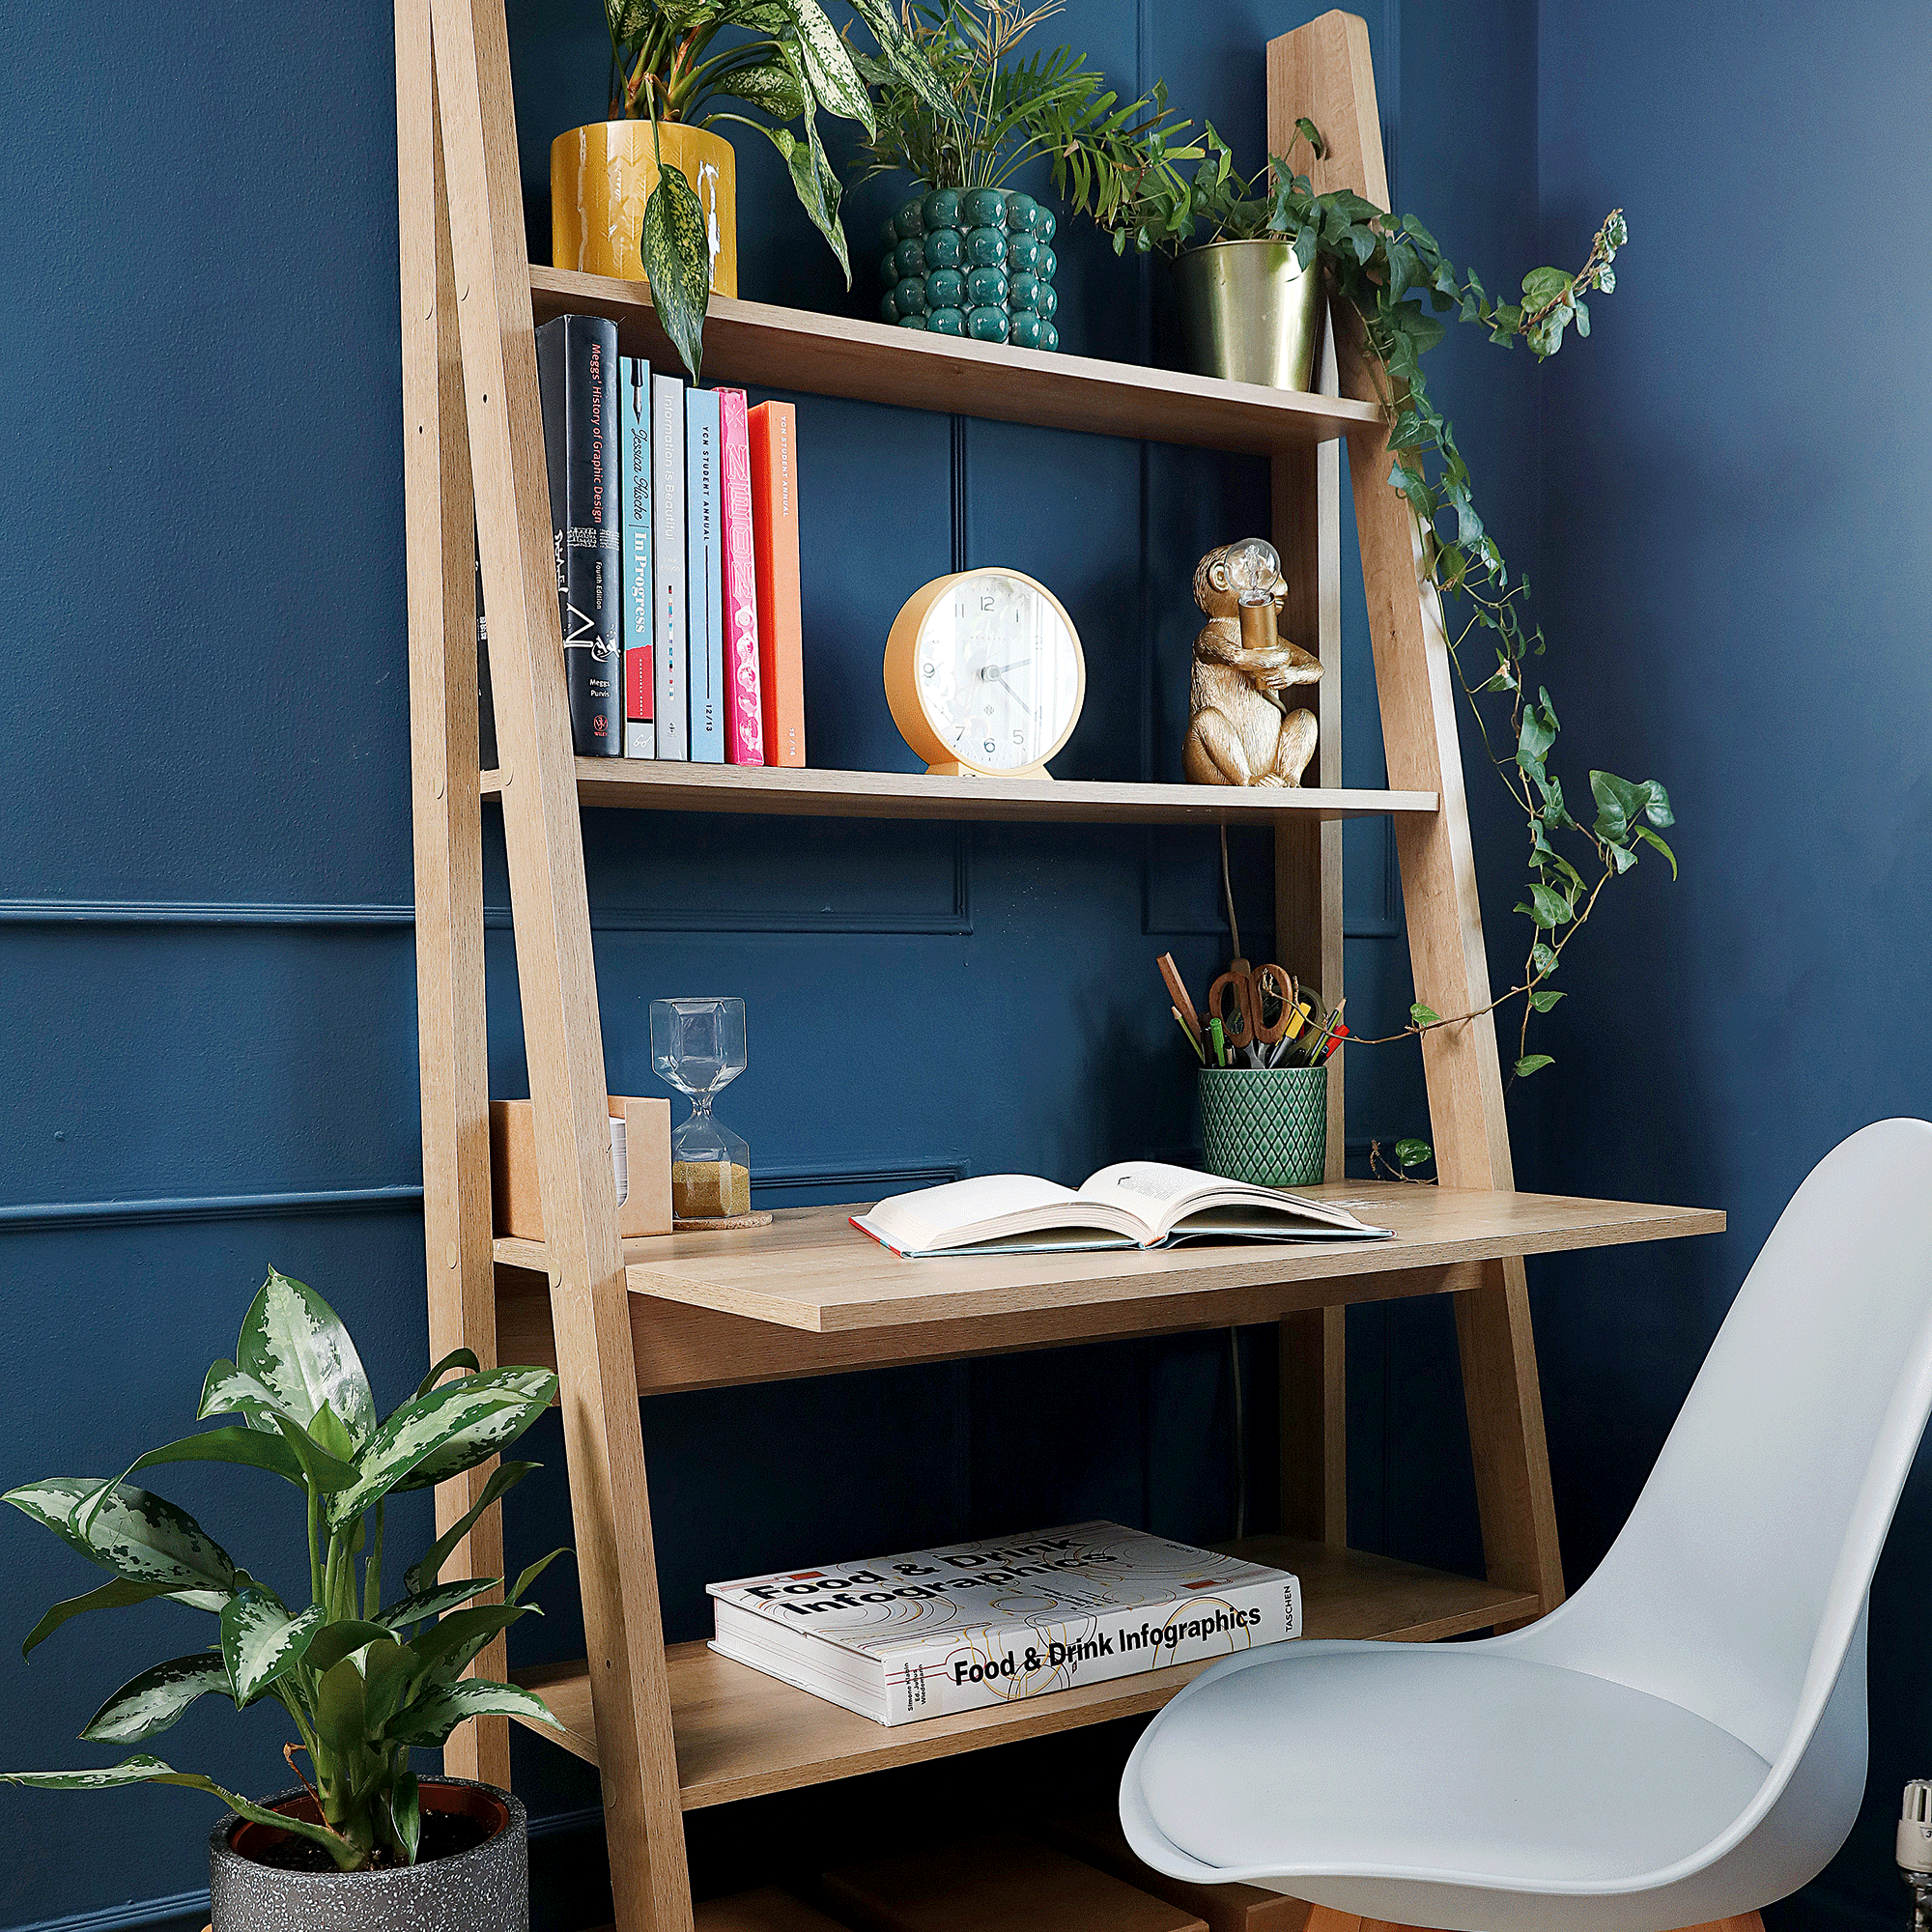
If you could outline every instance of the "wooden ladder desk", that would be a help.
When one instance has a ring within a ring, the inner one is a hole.
[[[526,260],[503,0],[396,0],[401,270],[413,805],[430,1348],[557,1367],[589,1662],[531,1674],[602,1776],[615,1906],[623,1932],[690,1932],[693,1922],[682,1811],[1149,1710],[1187,1681],[1186,1668],[886,1731],[706,1651],[663,1640],[639,1410],[640,1394],[1240,1322],[1280,1324],[1284,1538],[1264,1547],[1302,1574],[1311,1634],[1429,1638],[1540,1615],[1563,1595],[1522,1256],[1715,1231],[1720,1214],[1517,1194],[1492,1019],[1429,1033],[1422,1049],[1441,1187],[1378,1190],[1374,1208],[1401,1231],[1392,1244],[898,1264],[842,1226],[843,1209],[782,1213],[770,1231],[619,1243],[606,1137],[606,1085],[579,812],[582,805],[785,814],[1266,825],[1274,832],[1277,957],[1333,1005],[1342,997],[1341,820],[1393,815],[1417,999],[1447,1014],[1476,1010],[1490,994],[1441,611],[1417,576],[1418,532],[1389,469],[1372,373],[1345,331],[1314,396],[984,344],[717,298],[705,332],[711,378],[1267,456],[1292,633],[1336,668],[1340,650],[1340,440],[1349,441],[1390,789],[1343,789],[1339,674],[1321,680],[1319,784],[1272,791],[1122,782],[1034,785],[890,774],[572,760],[532,334],[537,322],[573,309],[614,317],[624,350],[674,366],[643,284],[531,267]],[[1472,1581],[1346,1548],[1343,1312],[1350,1300],[1447,1293],[1455,1306],[1488,1576]],[[480,841],[485,799],[502,810],[547,1243],[492,1242]],[[1330,13],[1268,46],[1269,147],[1286,153],[1294,115],[1310,115],[1330,142],[1316,184],[1388,199],[1365,27]],[[479,772],[471,529],[480,551],[500,764]],[[451,1740],[450,1769],[508,1782],[507,1733],[491,1719]],[[455,1560],[499,1575],[501,1524],[492,1511]],[[478,1469],[438,1493],[439,1521],[453,1522],[487,1479]],[[1341,1177],[1342,1076],[1330,1067],[1329,1176]]]

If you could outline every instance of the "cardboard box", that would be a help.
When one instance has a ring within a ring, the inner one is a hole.
[[[609,1097],[610,1115],[626,1122],[629,1192],[617,1212],[618,1234],[624,1237],[670,1234],[672,1227],[670,1178],[670,1102],[667,1098]],[[544,1232],[532,1101],[523,1099],[490,1102],[493,1233],[541,1242]]]

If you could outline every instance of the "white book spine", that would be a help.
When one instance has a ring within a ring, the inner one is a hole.
[[[654,595],[656,613],[655,655],[655,753],[658,759],[688,760],[687,545],[685,515],[685,386],[677,379],[652,374],[653,531]]]

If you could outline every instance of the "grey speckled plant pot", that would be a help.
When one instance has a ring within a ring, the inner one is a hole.
[[[465,1779],[423,1780],[422,1798],[427,1810],[441,1792],[453,1801],[436,1808],[492,1811],[505,1820],[495,1835],[468,1852],[407,1868],[348,1874],[286,1872],[245,1857],[230,1841],[240,1822],[231,1811],[210,1834],[210,1871],[213,1932],[528,1932],[527,1820],[525,1808],[513,1795]],[[298,1789],[265,1802],[273,1807],[302,1795]],[[265,1827],[240,1825],[243,1838]]]

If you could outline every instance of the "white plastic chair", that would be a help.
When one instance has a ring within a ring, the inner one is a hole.
[[[1873,1570],[1932,1404],[1932,1123],[1895,1119],[1861,1130],[1819,1163],[1778,1221],[1728,1315],[1626,1527],[1586,1585],[1551,1614],[1515,1634],[1456,1646],[1303,1640],[1233,1657],[1198,1678],[1158,1715],[1132,1755],[1122,1787],[1122,1823],[1137,1855],[1153,1868],[1195,1883],[1248,1882],[1364,1918],[1462,1932],[1662,1932],[1753,1912],[1814,1878],[1845,1840],[1860,1806],[1866,1768],[1865,1611]]]

